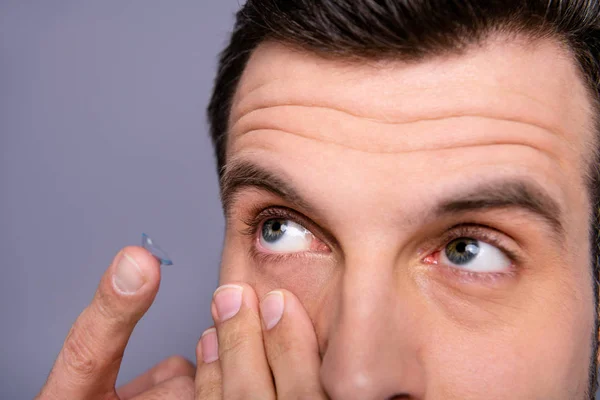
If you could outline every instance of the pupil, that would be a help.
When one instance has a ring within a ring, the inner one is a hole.
[[[459,238],[450,243],[446,246],[445,253],[449,261],[456,265],[463,265],[467,264],[477,257],[480,250],[479,246],[478,241],[470,238]]]
[[[459,243],[458,243],[456,247],[456,250],[460,253],[464,253],[466,249],[467,245],[468,244],[463,241]]]
[[[281,225],[279,221],[276,221],[272,223],[272,230],[275,231],[279,231],[281,229]]]

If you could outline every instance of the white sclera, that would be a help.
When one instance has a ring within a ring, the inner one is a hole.
[[[163,265],[174,265],[168,254],[153,242],[153,241],[147,234],[143,233],[142,236],[142,246],[153,254],[159,261]]]

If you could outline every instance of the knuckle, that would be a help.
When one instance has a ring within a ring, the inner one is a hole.
[[[156,387],[148,397],[144,397],[144,400],[154,400],[175,399],[193,399],[194,393],[194,383],[191,377],[185,376],[180,376],[170,379],[158,387]]]
[[[194,367],[192,363],[183,357],[178,355],[174,355],[164,360],[161,364],[161,368],[164,372],[164,374],[175,377],[176,376],[189,376],[194,371]]]
[[[194,390],[194,381],[191,377],[187,376],[180,376],[173,378],[167,382],[167,387],[170,387],[171,389],[183,394],[193,394]]]
[[[118,322],[123,322],[127,319],[123,312],[121,312],[119,305],[119,299],[103,290],[97,290],[96,297],[92,303],[95,312],[97,312],[103,319]]]
[[[76,321],[69,333],[65,341],[61,354],[61,358],[68,372],[81,379],[86,380],[93,376],[97,368],[97,363],[91,345],[91,339],[86,330],[81,327],[79,322]]]
[[[262,332],[259,330],[249,328],[245,328],[240,324],[231,324],[226,330],[218,333],[219,341],[219,357],[225,358],[229,357],[230,358],[242,355],[245,349],[257,342],[262,343]]]

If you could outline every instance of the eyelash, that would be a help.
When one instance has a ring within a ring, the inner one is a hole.
[[[242,220],[248,227],[239,232],[243,234],[243,235],[252,236],[256,235],[263,222],[270,219],[289,219],[309,229],[307,226],[307,221],[292,210],[285,207],[272,207],[266,208],[254,207],[256,208],[249,211],[250,218],[242,218]]]
[[[508,247],[500,236],[501,234],[496,229],[482,224],[474,223],[461,223],[451,227],[439,238],[428,240],[429,245],[424,246],[429,250],[424,251],[427,255],[421,258],[423,264],[434,265],[439,268],[440,267],[447,273],[463,281],[492,282],[498,279],[510,277],[514,277],[517,272],[517,265],[523,265],[523,261],[521,255],[516,251]],[[436,262],[429,262],[424,260],[443,251],[446,245],[457,239],[465,237],[472,238],[487,243],[496,247],[502,251],[511,262],[509,270],[505,272],[498,272],[478,273],[446,265]]]
[[[516,265],[522,265],[522,257],[515,251],[507,247],[503,240],[499,237],[500,233],[494,228],[479,223],[461,223],[448,228],[441,237],[426,239],[426,245],[421,247],[426,255],[420,259],[423,264],[434,264],[445,269],[449,273],[462,280],[485,281],[491,281],[516,274]],[[502,251],[511,262],[510,270],[506,272],[486,273],[477,273],[424,260],[442,251],[451,241],[464,237],[469,237],[493,245]],[[270,219],[285,219],[290,220],[303,226],[313,233],[319,230],[317,226],[308,219],[295,211],[286,207],[271,207],[263,208],[256,205],[249,213],[250,217],[241,219],[247,227],[239,232],[255,240],[258,232],[264,222]],[[254,244],[250,249],[250,256],[260,262],[268,262],[275,263],[288,261],[292,259],[301,259],[307,257],[307,252],[281,254],[260,252]],[[333,243],[323,240],[331,248]],[[313,258],[317,253],[310,253]]]

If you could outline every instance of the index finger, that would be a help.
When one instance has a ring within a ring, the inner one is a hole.
[[[135,325],[150,306],[157,292],[160,279],[159,262],[146,250],[140,247],[129,246],[119,252],[102,278],[92,302],[79,316],[72,327],[59,354],[47,381],[38,398],[45,399],[71,399],[118,398],[114,390],[114,386],[126,344]]]

